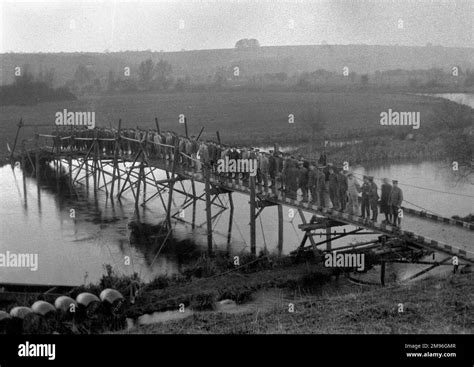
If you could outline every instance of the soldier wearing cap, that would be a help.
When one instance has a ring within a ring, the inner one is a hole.
[[[328,202],[327,196],[328,196],[326,184],[326,177],[322,170],[322,166],[318,167],[316,171],[317,175],[317,183],[318,201],[318,205],[322,207],[328,206],[327,205],[327,200]]]
[[[317,184],[317,173],[316,166],[315,162],[310,162],[309,166],[308,177],[308,188],[311,195],[311,198],[310,203],[318,205],[319,199],[318,201]]]
[[[344,211],[346,209],[348,184],[347,179],[345,172],[344,172],[341,168],[337,174],[338,196],[341,208],[341,211]]]
[[[357,181],[354,177],[352,172],[348,172],[347,176],[348,198],[348,213],[354,215],[360,215],[359,210],[360,212],[360,207],[358,199],[358,196],[361,191],[361,187]]]
[[[385,214],[385,219],[382,223],[391,223],[392,219],[392,210],[390,206],[389,200],[392,189],[392,187],[389,183],[389,181],[387,178],[383,178],[383,183],[381,187],[380,212]]]
[[[328,184],[329,186],[329,194],[332,205],[332,206],[335,210],[339,210],[341,209],[340,205],[339,194],[337,179],[337,173],[335,173],[335,168],[331,166],[330,165],[329,172]]]
[[[267,155],[267,153],[263,152],[260,156],[259,165],[261,177],[261,181],[260,180],[259,183],[261,182],[264,188],[266,188],[268,185],[269,165],[269,159]]]
[[[378,188],[374,181],[374,177],[373,176],[369,176],[370,188],[369,193],[369,197],[370,207],[372,212],[372,216],[371,220],[375,222],[377,221],[378,213],[378,201],[379,197],[378,192]]]
[[[369,197],[370,189],[370,185],[368,176],[363,176],[363,181],[364,181],[361,188],[362,196],[361,210],[362,212],[361,214],[362,218],[370,218],[370,204]]]
[[[286,188],[287,194],[290,198],[295,199],[297,198],[298,180],[299,170],[297,166],[297,161],[293,158],[295,157],[291,157],[288,161],[287,165],[286,184]]]
[[[389,202],[392,210],[393,220],[392,224],[399,227],[401,226],[401,207],[403,200],[403,194],[402,190],[398,187],[398,180],[394,180],[392,181],[393,185],[389,199]]]
[[[308,199],[308,170],[305,166],[304,162],[303,161],[299,161],[298,163],[299,167],[298,172],[298,187],[302,192],[302,201],[307,201]]]

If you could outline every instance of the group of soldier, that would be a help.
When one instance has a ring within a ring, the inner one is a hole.
[[[206,167],[214,175],[241,179],[244,183],[248,183],[250,176],[249,172],[224,173],[217,170],[219,159],[237,160],[242,159],[255,160],[257,167],[255,181],[256,187],[280,191],[287,197],[297,200],[299,192],[302,200],[321,207],[329,207],[376,222],[378,218],[379,206],[381,212],[385,214],[385,223],[400,226],[402,217],[401,208],[403,194],[395,179],[391,184],[384,178],[380,197],[373,176],[364,176],[362,185],[360,185],[352,172],[327,163],[327,158],[323,153],[318,161],[305,159],[302,155],[298,157],[276,150],[262,151],[258,148],[227,145],[212,141],[203,141],[195,136],[181,136],[172,131],[160,132],[156,130],[121,129],[118,147],[115,144],[117,133],[116,129],[97,128],[93,130],[86,129],[74,130],[73,139],[60,139],[61,148],[66,149],[70,146],[81,151],[88,151],[96,137],[99,154],[112,155],[117,148],[122,155],[134,155],[144,150],[150,159],[164,160],[169,163],[176,159],[179,164],[199,172]],[[66,136],[72,133],[67,131],[55,132],[55,136]],[[178,147],[176,153],[174,147]]]

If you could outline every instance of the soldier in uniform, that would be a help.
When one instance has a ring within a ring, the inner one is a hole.
[[[390,202],[389,202],[392,189],[392,187],[389,183],[388,179],[384,177],[383,182],[381,189],[380,210],[385,215],[385,219],[382,223],[391,223],[392,221],[392,211],[390,206]]]
[[[400,227],[401,227],[401,208],[403,200],[403,194],[402,190],[398,187],[398,181],[393,179],[392,183],[393,185],[391,193],[389,200],[390,206],[391,204],[393,219],[393,225]]]
[[[330,167],[329,170],[328,184],[329,186],[329,194],[332,205],[332,208],[336,210],[340,210],[339,192],[337,179],[337,175],[333,167]]]
[[[361,209],[362,213],[361,214],[362,218],[370,218],[370,200],[369,202],[370,187],[369,180],[367,176],[364,176],[363,179],[364,181],[361,188],[362,196],[362,203]]]
[[[370,207],[372,212],[372,216],[371,220],[375,222],[377,221],[378,213],[378,201],[379,197],[378,192],[378,188],[374,181],[374,180],[373,176],[369,176],[369,182],[370,186],[369,197]]]

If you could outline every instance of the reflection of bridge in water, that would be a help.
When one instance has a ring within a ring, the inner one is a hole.
[[[132,193],[137,207],[159,197],[166,214],[165,224],[171,232],[171,218],[185,222],[181,215],[182,211],[192,206],[192,221],[188,223],[195,229],[196,203],[202,200],[206,205],[206,222],[208,253],[213,252],[213,224],[219,214],[228,209],[230,213],[227,242],[231,238],[234,207],[232,192],[249,195],[250,251],[256,254],[256,219],[266,207],[278,206],[278,248],[280,253],[283,246],[283,206],[287,206],[300,216],[304,235],[297,254],[308,249],[319,255],[330,252],[345,253],[365,253],[381,265],[381,280],[383,284],[386,262],[427,264],[427,268],[413,275],[411,279],[441,265],[452,265],[454,256],[458,258],[460,265],[474,263],[473,234],[474,225],[463,222],[431,215],[407,208],[403,223],[403,230],[388,224],[368,221],[358,216],[315,205],[288,197],[274,186],[268,187],[256,183],[255,177],[250,176],[246,179],[234,178],[213,172],[211,168],[180,150],[178,138],[172,145],[157,142],[149,137],[147,130],[141,130],[140,138],[136,139],[122,133],[120,128],[107,131],[107,137],[99,136],[102,129],[89,130],[86,138],[84,133],[71,127],[68,135],[64,129],[60,134],[35,134],[34,138],[22,141],[21,147],[16,147],[16,138],[11,158],[22,163],[23,169],[31,169],[39,180],[42,165],[52,162],[57,169],[64,164],[68,172],[68,185],[81,184],[88,188],[91,177],[94,190],[104,190],[107,196],[120,198],[129,189]],[[349,235],[379,234],[377,239],[336,248],[332,246],[333,242]],[[438,261],[425,261],[425,256],[436,252],[447,256]],[[173,192],[184,196],[184,202],[179,208],[173,204]],[[319,230],[324,230],[325,239],[317,242],[314,238]],[[204,192],[197,192],[195,182],[204,183]],[[156,179],[157,170],[165,172],[166,179]],[[221,199],[222,195],[228,196],[228,208]],[[191,189],[184,187],[183,181],[189,181]],[[134,149],[123,149],[125,142]],[[19,124],[17,139],[21,128],[26,125]],[[345,230],[346,225],[356,229]],[[312,215],[309,220],[304,213]],[[152,191],[147,193],[149,186]]]

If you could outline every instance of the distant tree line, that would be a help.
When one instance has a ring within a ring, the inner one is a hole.
[[[41,71],[36,78],[29,72],[27,67],[23,67],[21,75],[17,76],[12,84],[3,86],[0,86],[0,105],[30,105],[44,102],[70,100],[75,100],[76,96],[69,91],[67,87],[54,88],[52,87],[54,76],[54,70],[50,70],[46,72]]]

